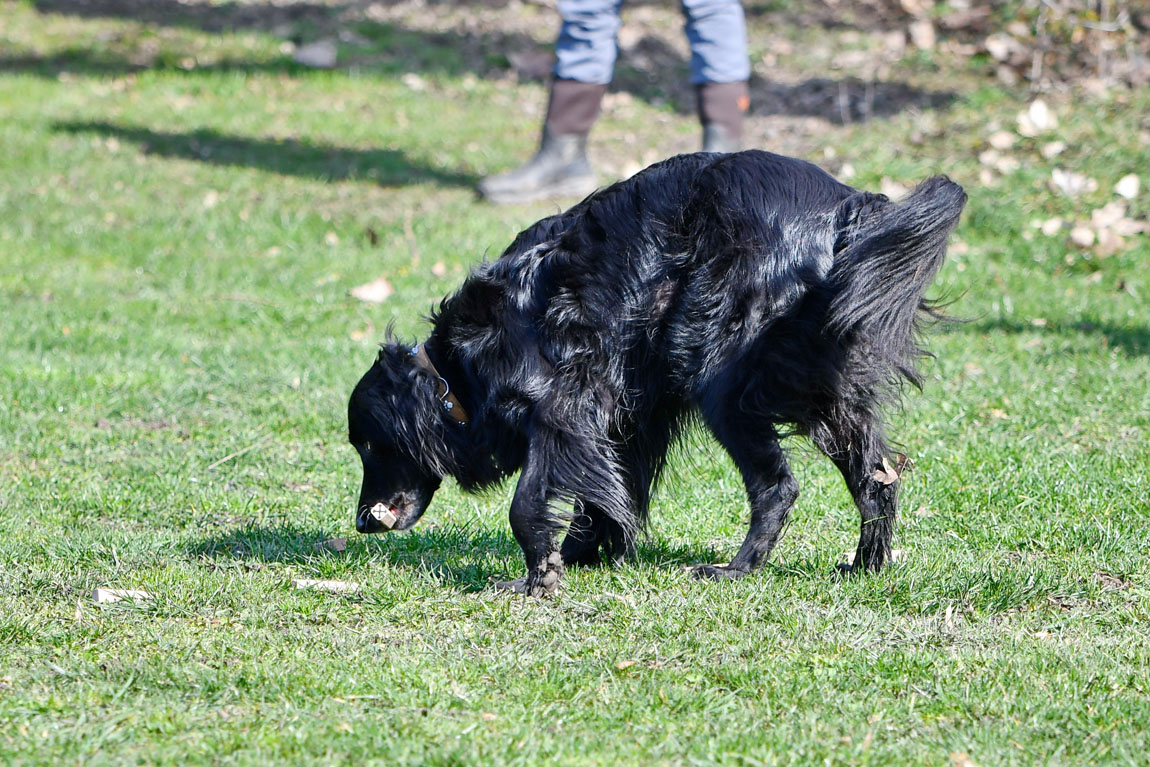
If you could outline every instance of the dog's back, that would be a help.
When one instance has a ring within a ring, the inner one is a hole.
[[[454,301],[472,308],[471,317],[504,332],[513,316],[529,325],[516,342],[537,345],[548,366],[580,379],[571,385],[580,389],[593,377],[600,395],[592,405],[609,414],[632,392],[657,389],[697,399],[733,361],[767,367],[782,354],[801,366],[810,352],[823,353],[828,329],[844,339],[848,327],[871,334],[894,333],[902,340],[887,346],[906,351],[913,323],[914,306],[937,269],[945,239],[965,199],[959,187],[946,180],[931,180],[902,205],[844,185],[811,163],[758,150],[726,155],[696,154],[671,158],[594,194],[568,211],[542,220],[521,233],[498,260],[480,267]],[[806,390],[821,366],[813,363],[795,380]],[[868,254],[889,245],[890,259],[868,261]],[[889,361],[902,373],[912,374],[913,366],[897,358]],[[884,233],[886,224],[907,230],[907,239]],[[928,243],[917,235],[933,226]],[[900,289],[897,311],[889,299]],[[897,278],[902,273],[915,275],[911,283]],[[865,321],[865,317],[886,317],[882,323]],[[491,306],[506,302],[508,313]],[[921,247],[906,250],[912,239]]]

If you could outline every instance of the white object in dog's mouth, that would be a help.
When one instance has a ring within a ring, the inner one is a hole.
[[[371,507],[370,512],[373,518],[386,528],[392,530],[397,520],[396,514],[383,503],[378,503]]]

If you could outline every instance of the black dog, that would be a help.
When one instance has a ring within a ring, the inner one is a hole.
[[[415,347],[389,342],[356,387],[349,403],[349,437],[363,460],[364,476],[356,519],[359,532],[410,528],[424,512],[443,477],[450,474],[468,491],[521,471],[510,512],[511,527],[526,556],[527,576],[506,586],[537,597],[555,590],[565,565],[617,561],[631,550],[670,446],[692,414],[698,416],[730,454],[743,476],[751,507],[750,531],[730,565],[699,565],[695,575],[713,578],[741,578],[762,562],[776,543],[799,488],[778,442],[783,434],[806,434],[841,470],[862,516],[861,533],[853,569],[879,570],[889,555],[899,485],[881,423],[880,408],[904,378],[918,385],[916,319],[932,309],[922,296],[944,259],[947,238],[966,201],[963,190],[944,176],[930,178],[901,203],[845,186],[810,163],[750,150],[743,153],[683,155],[658,164],[522,231],[497,262],[483,264],[435,314],[428,341]]]

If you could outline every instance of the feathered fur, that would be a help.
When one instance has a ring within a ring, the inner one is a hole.
[[[351,441],[385,450],[408,472],[433,479],[452,474],[466,489],[487,485],[522,469],[511,515],[513,529],[527,556],[529,574],[519,586],[529,592],[546,593],[555,581],[557,538],[570,524],[561,552],[565,563],[622,557],[644,523],[652,487],[686,418],[697,414],[730,453],[744,476],[752,511],[751,531],[731,566],[698,568],[703,577],[739,577],[756,567],[772,548],[798,490],[777,440],[782,433],[806,433],[840,467],[864,518],[855,567],[880,568],[888,553],[898,484],[874,479],[890,455],[882,433],[880,406],[901,378],[918,384],[916,318],[928,307],[922,296],[944,260],[946,241],[967,199],[961,188],[941,175],[926,181],[900,203],[847,187],[807,162],[751,150],[731,155],[695,154],[669,159],[521,232],[498,260],[484,264],[433,314],[427,353],[472,417],[465,427],[444,416],[435,380],[410,364],[407,346],[390,342],[356,389],[350,405]],[[395,481],[369,475],[367,455],[361,507],[388,500]]]

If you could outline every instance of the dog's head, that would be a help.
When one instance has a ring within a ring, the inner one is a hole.
[[[391,342],[382,348],[378,358],[356,386],[349,401],[349,440],[361,457],[363,468],[363,479],[355,517],[357,530],[362,533],[405,530],[413,526],[426,510],[446,471],[443,467],[442,416],[443,403],[437,395],[435,379],[413,361],[411,348]]]

